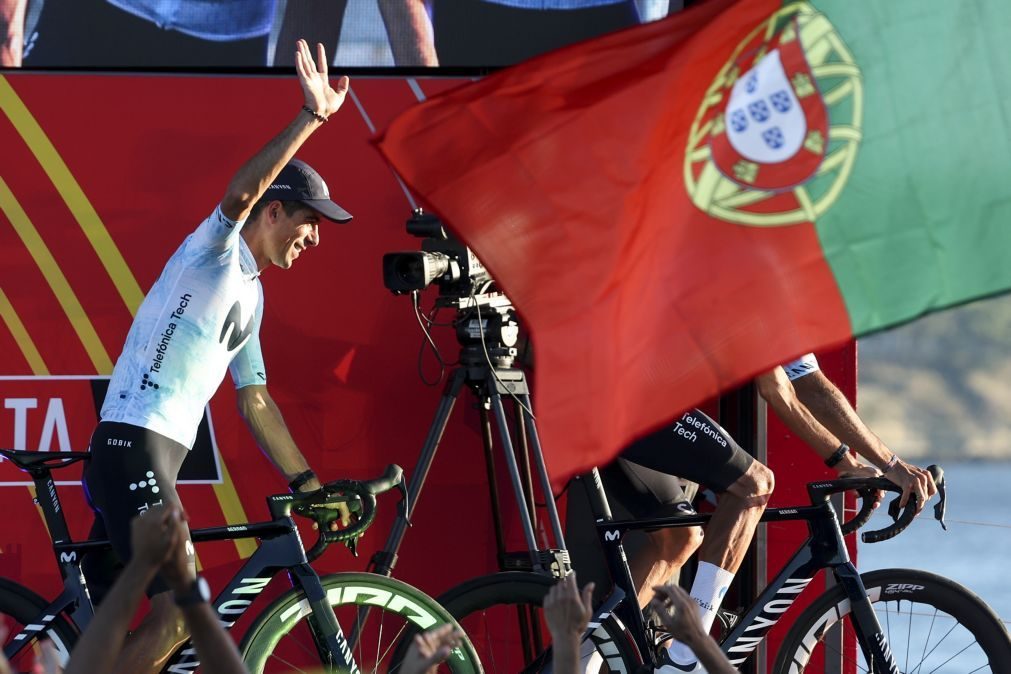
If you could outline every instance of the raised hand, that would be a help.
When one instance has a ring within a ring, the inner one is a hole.
[[[187,520],[184,510],[176,509],[171,515],[167,523],[168,536],[173,542],[161,566],[160,572],[166,583],[174,590],[183,590],[189,587],[195,577],[194,549],[188,535]]]
[[[592,612],[592,595],[595,583],[588,583],[581,592],[577,587],[576,574],[572,572],[553,586],[545,598],[543,605],[545,618],[550,632],[555,640],[559,641],[565,637],[580,637],[585,629]]]
[[[336,86],[331,85],[328,74],[328,64],[324,46],[317,43],[317,55],[315,61],[306,41],[300,39],[297,44],[296,60],[296,71],[304,94],[306,107],[325,117],[335,113],[341,106],[349,89],[349,77],[343,76],[337,80]]]
[[[650,604],[663,626],[677,639],[691,646],[695,645],[698,641],[707,636],[701,626],[698,616],[698,610],[695,602],[682,588],[672,585],[659,585],[653,587],[655,595]]]
[[[131,544],[134,558],[139,562],[150,568],[158,568],[163,564],[177,540],[177,532],[172,522],[178,517],[181,510],[179,506],[174,504],[168,504],[151,507],[144,515],[135,517],[131,524]]]
[[[399,670],[403,674],[427,674],[435,672],[437,666],[448,658],[452,650],[458,646],[463,636],[462,632],[452,624],[447,623],[415,636]]]
[[[3,654],[3,650],[0,650],[0,674],[11,674],[11,669],[9,664]],[[0,620],[0,647],[5,646],[8,634],[8,630],[5,624]]]

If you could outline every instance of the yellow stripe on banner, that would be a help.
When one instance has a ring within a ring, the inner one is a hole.
[[[34,375],[39,376],[49,375],[49,371],[9,300],[4,292],[0,288],[0,316],[8,326],[27,360]],[[30,495],[34,502],[41,521],[47,530],[47,534],[51,536],[43,511],[37,500],[37,492],[36,487],[32,484],[27,486]]]
[[[224,456],[220,456],[220,466],[222,473],[222,484],[214,484],[214,490],[226,520],[230,524],[240,524],[248,522],[225,462]],[[233,539],[240,558],[246,559],[254,553],[257,547],[253,539]]]
[[[41,127],[7,80],[0,74],[0,107],[40,163],[88,239],[132,316],[136,314],[144,295],[122,255],[75,178]],[[10,191],[0,178],[0,206],[15,223],[7,205],[18,214],[20,223],[27,227],[29,239],[34,242],[34,248],[19,229],[22,239],[29,248],[74,325],[99,374],[111,373],[112,365],[83,310],[45,245]],[[240,524],[249,521],[221,457],[223,483],[214,487],[215,493],[228,524]],[[234,540],[239,556],[248,557],[255,549],[255,543],[249,540]],[[65,298],[75,308],[76,315],[64,303]],[[48,267],[54,273],[54,280],[45,272]],[[43,269],[43,259],[49,266]],[[93,353],[95,347],[102,351]]]
[[[39,162],[85,234],[129,310],[134,315],[143,298],[144,294],[110,235],[82,189],[51,142],[6,78],[0,75],[0,108],[6,115]]]
[[[113,364],[87,315],[66,278],[26,213],[10,190],[5,181],[0,177],[0,206],[38,266],[75,330],[98,373],[103,374],[111,373]]]
[[[33,373],[38,376],[43,376],[51,374],[42,357],[5,293],[0,287],[0,317],[7,326]]]

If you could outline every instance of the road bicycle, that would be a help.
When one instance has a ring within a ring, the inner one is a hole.
[[[921,570],[887,569],[860,574],[850,560],[842,537],[864,525],[870,518],[879,490],[900,491],[885,478],[844,478],[807,484],[810,505],[766,509],[761,522],[805,521],[811,535],[721,639],[721,648],[735,666],[741,666],[822,568],[832,572],[836,585],[817,598],[794,620],[770,671],[779,674],[832,671],[919,674],[1011,674],[1011,642],[1003,622],[978,596],[955,582]],[[459,621],[476,647],[488,671],[529,672],[549,671],[550,649],[538,607],[556,579],[548,572],[503,572],[475,579],[440,596],[439,601]],[[628,532],[707,524],[711,515],[697,514],[649,519],[615,521],[612,516],[596,469],[589,480],[582,480],[589,494],[597,532],[615,588],[595,609],[582,642],[597,651],[609,672],[652,672],[659,664],[658,653],[670,636],[640,611],[622,542]],[[917,511],[912,501],[900,512],[897,497],[888,509],[895,522],[884,529],[861,534],[864,542],[884,541],[908,527]],[[840,525],[830,497],[848,490],[857,490],[863,505],[853,519]],[[946,494],[942,470],[930,467],[940,490],[933,514],[943,524]],[[523,624],[517,629],[517,608]]]
[[[368,573],[337,573],[320,577],[309,564],[332,543],[349,542],[352,546],[375,519],[376,496],[397,487],[403,491],[401,468],[392,464],[382,477],[368,481],[338,480],[310,493],[272,495],[266,498],[271,521],[192,530],[194,543],[258,537],[259,547],[212,602],[223,625],[231,629],[275,576],[286,571],[293,587],[261,611],[240,642],[239,650],[251,673],[318,671],[347,672],[395,672],[400,664],[409,638],[420,631],[454,620],[436,601],[419,590],[395,579]],[[111,548],[107,540],[72,541],[51,471],[91,458],[86,452],[38,452],[0,449],[0,454],[32,477],[63,581],[63,590],[54,600],[47,600],[22,585],[0,578],[0,619],[10,631],[3,650],[17,672],[30,671],[40,638],[50,638],[65,665],[76,640],[95,615],[80,562],[85,553]],[[466,640],[452,652],[441,671],[469,674],[483,672],[474,647]],[[187,643],[174,651],[162,671],[171,674],[194,672],[200,664],[194,649]],[[333,533],[325,524],[334,511],[326,507],[344,501],[358,518],[350,527]],[[318,527],[319,540],[306,552],[292,514],[313,519]],[[359,619],[359,607],[371,607],[367,620]]]

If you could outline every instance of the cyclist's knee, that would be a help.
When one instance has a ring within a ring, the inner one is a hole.
[[[775,478],[773,472],[766,466],[755,460],[748,469],[727,491],[740,498],[759,500],[761,505],[765,504],[773,492],[775,485]]]
[[[661,534],[658,543],[663,558],[672,561],[676,560],[683,561],[692,555],[701,545],[703,538],[702,528],[698,526],[682,527],[664,529],[657,533]]]

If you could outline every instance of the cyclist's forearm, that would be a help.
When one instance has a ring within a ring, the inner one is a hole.
[[[215,611],[209,603],[201,602],[184,608],[182,612],[191,637],[191,641],[196,649],[203,671],[212,672],[216,674],[249,674],[235,644],[222,627]]]
[[[829,458],[839,447],[840,439],[821,423],[812,412],[798,397],[793,386],[781,368],[755,378],[759,393],[785,425],[823,459]]]
[[[221,202],[222,214],[233,220],[244,220],[253,206],[260,198],[281,170],[321,123],[311,116],[300,110],[292,121],[282,132],[272,139],[257,153],[238,169],[229,185]]]
[[[111,671],[122,649],[132,619],[147,587],[156,575],[157,569],[134,558],[126,566],[102,602],[92,621],[74,647],[64,674],[89,674]]]
[[[892,452],[866,425],[844,395],[821,371],[809,374],[794,381],[797,398],[812,411],[830,431],[857,453],[878,468],[883,468],[892,456]]]
[[[293,439],[284,421],[282,413],[267,391],[266,386],[247,386],[238,391],[240,412],[260,448],[282,474],[288,482],[301,473],[309,469],[309,465]]]

